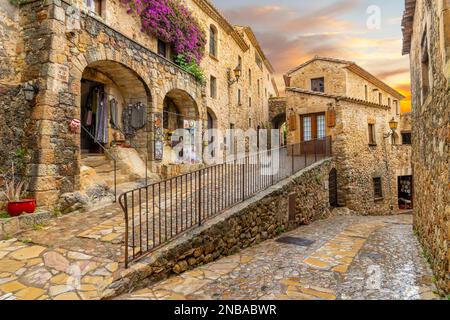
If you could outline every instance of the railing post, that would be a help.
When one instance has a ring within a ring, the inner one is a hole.
[[[314,142],[314,150],[315,158],[315,162],[317,162],[317,143],[318,139],[315,139]]]
[[[244,157],[242,163],[242,201],[246,200],[245,199],[245,188],[246,184],[245,183],[245,169],[246,157]]]
[[[123,205],[121,202],[121,204],[125,214],[125,268],[128,268],[129,260],[128,253],[129,255],[128,248],[129,237],[128,233],[129,231],[128,212],[127,199],[128,195],[126,194],[125,194],[122,196],[124,201]]]
[[[114,203],[117,203],[117,161],[115,160],[113,161],[114,165],[114,190],[115,198]]]
[[[292,144],[291,147],[291,174],[294,174],[294,144]]]
[[[199,194],[199,203],[198,207],[199,211],[198,214],[199,226],[203,225],[202,224],[201,214],[202,210],[202,189],[203,191],[202,184],[202,171],[199,171],[199,186],[198,190]],[[191,178],[192,180],[192,177]]]

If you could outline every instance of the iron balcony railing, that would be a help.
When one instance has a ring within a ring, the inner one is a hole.
[[[205,221],[240,203],[284,179],[313,164],[332,155],[331,137],[319,139],[286,146],[276,149],[249,154],[243,157],[188,173],[127,192],[119,196],[119,202],[124,212],[125,224],[125,266],[167,244],[190,229],[199,226]]]

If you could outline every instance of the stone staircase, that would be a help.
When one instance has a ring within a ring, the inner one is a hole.
[[[114,162],[105,155],[103,154],[99,154],[83,153],[81,157],[81,165],[84,166],[89,167],[95,170],[97,176],[107,184],[110,188],[114,188]],[[137,176],[129,173],[127,169],[121,168],[120,164],[117,164],[117,172],[116,181],[117,185],[133,182],[139,179]]]

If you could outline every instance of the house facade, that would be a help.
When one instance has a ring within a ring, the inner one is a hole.
[[[345,206],[360,214],[386,214],[413,207],[412,189],[412,181],[410,137],[411,126],[400,111],[400,101],[405,97],[354,63],[349,61],[320,57],[316,57],[285,74],[286,89],[285,106],[288,129],[287,142],[293,144],[331,136],[333,143],[333,152],[336,160],[337,192],[336,206]],[[390,129],[390,122],[398,125],[394,133]]]
[[[402,25],[403,29],[403,54],[409,54],[411,65],[412,117],[414,128],[412,139],[412,157],[415,184],[414,191],[415,204],[414,211],[414,225],[425,252],[433,268],[439,289],[445,294],[450,293],[450,253],[449,249],[450,223],[449,147],[450,135],[449,113],[450,109],[450,1],[446,0],[427,1],[423,0],[406,0]]]
[[[110,186],[112,182],[111,157],[117,159],[122,183],[133,178],[148,176],[157,179],[175,175],[202,165],[202,159],[189,158],[190,164],[184,165],[174,162],[172,134],[176,128],[187,128],[192,135],[202,137],[207,128],[239,128],[244,129],[263,127],[269,120],[268,103],[269,97],[279,95],[273,79],[273,69],[249,26],[232,26],[208,0],[188,0],[180,2],[192,13],[207,36],[205,55],[200,64],[205,79],[203,83],[175,64],[171,45],[141,31],[141,19],[119,0],[76,0],[22,1],[20,6],[12,5],[9,0],[1,0],[0,16],[5,23],[0,26],[0,134],[2,138],[0,168],[6,173],[18,149],[25,150],[24,171],[30,178],[30,189],[34,194],[39,205],[52,205],[64,194],[84,189],[87,183],[102,177]],[[26,99],[27,88],[35,93],[31,100]],[[142,170],[144,162],[148,164],[148,170]],[[239,70],[239,82],[234,71]],[[192,145],[192,151],[200,147]]]

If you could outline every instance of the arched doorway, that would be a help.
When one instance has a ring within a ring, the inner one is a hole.
[[[209,130],[217,129],[217,118],[214,112],[209,108],[207,108],[207,125],[208,133],[207,131],[208,137],[208,146],[209,146],[214,143],[217,138],[213,136],[211,131]],[[212,150],[210,155],[213,159],[215,156],[215,150]]]
[[[111,188],[120,184],[146,178],[148,173],[145,163],[149,154],[149,121],[152,98],[150,91],[142,78],[130,68],[119,62],[107,60],[92,62],[84,69],[81,77],[80,96],[80,118],[81,126],[78,143],[81,155],[81,160],[79,171],[80,182],[79,186],[81,190],[89,189],[92,184],[104,182]],[[118,161],[114,163],[114,159],[128,159]]]
[[[285,113],[281,113],[273,118],[272,123],[273,128],[279,130],[280,142],[281,146],[283,146],[287,144],[287,126],[286,115]]]
[[[201,161],[201,152],[197,152],[195,142],[196,137],[202,131],[197,105],[195,101],[186,91],[179,89],[173,89],[166,94],[163,103],[163,118],[164,142],[163,163],[168,165],[175,164],[180,164],[181,158],[183,162],[196,163]],[[183,137],[173,138],[174,134],[177,129],[184,129],[189,133],[188,137],[190,142],[187,148],[183,148],[176,154],[173,153],[173,148],[183,141]]]
[[[329,202],[331,207],[338,207],[338,195],[337,176],[337,170],[334,168],[330,171],[329,176]]]
[[[81,82],[81,121],[83,128],[80,135],[80,146],[82,153],[102,153],[101,144],[105,149],[114,146],[128,146],[132,145],[138,149],[146,148],[144,131],[148,122],[149,110],[152,98],[149,90],[142,79],[132,70],[120,63],[113,61],[97,61],[87,66],[83,72]]]

